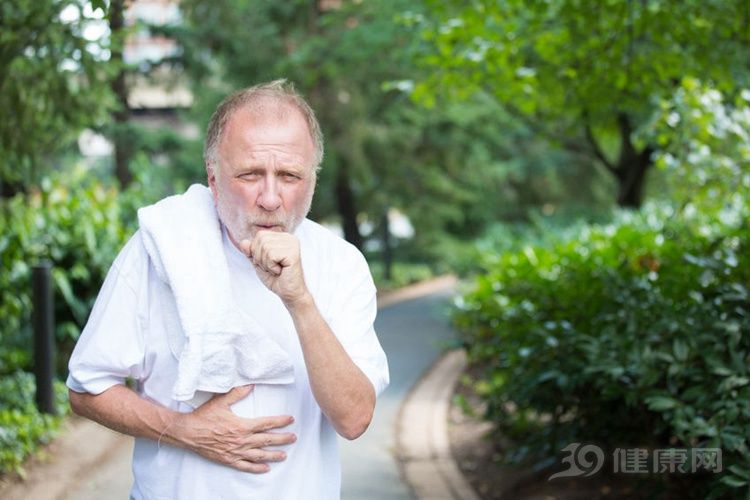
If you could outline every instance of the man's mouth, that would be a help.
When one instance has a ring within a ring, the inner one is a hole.
[[[282,226],[278,224],[255,224],[256,227],[261,230],[283,231],[283,226]]]

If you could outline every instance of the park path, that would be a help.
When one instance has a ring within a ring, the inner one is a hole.
[[[399,303],[381,309],[376,320],[376,331],[388,358],[391,378],[390,385],[379,397],[374,419],[368,431],[359,439],[353,442],[341,441],[342,464],[342,500],[402,500],[415,498],[399,474],[395,456],[395,431],[398,412],[407,394],[421,376],[450,344],[454,337],[447,318],[447,309],[452,292],[450,287],[423,297]]]
[[[427,288],[422,288],[416,295],[430,291],[427,295],[411,298],[407,295],[399,302],[380,308],[376,322],[378,336],[388,357],[391,379],[390,385],[379,398],[374,418],[368,431],[356,441],[341,440],[342,479],[342,500],[414,500],[414,494],[401,478],[395,456],[395,427],[399,410],[407,394],[421,376],[453,341],[454,337],[447,318],[447,310],[453,291],[452,280],[442,280]],[[132,440],[126,438],[107,461],[95,469],[63,498],[69,500],[126,499],[132,482],[130,467]]]

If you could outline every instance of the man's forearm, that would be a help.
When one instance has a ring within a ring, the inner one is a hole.
[[[293,319],[301,345],[312,391],[318,404],[339,434],[349,439],[354,439],[363,433],[369,425],[374,411],[375,395],[373,386],[364,374],[353,362],[321,315],[304,281],[299,241],[293,234],[270,231],[259,231],[251,240],[245,239],[240,242],[240,250],[249,257],[260,279],[267,288],[280,297]]]
[[[275,430],[288,426],[294,419],[290,415],[269,416],[246,419],[236,416],[231,409],[231,405],[246,397],[253,390],[251,386],[237,387],[225,394],[217,395],[191,413],[182,413],[170,410],[143,398],[123,385],[117,385],[98,395],[84,394],[70,391],[71,406],[75,413],[95,421],[111,429],[136,437],[143,437],[189,450],[211,460],[246,472],[261,473],[270,471],[269,463],[285,460],[287,453],[277,450],[266,450],[265,447],[288,445],[296,441],[296,436],[288,432],[275,432]]]
[[[313,393],[319,405],[339,434],[348,439],[354,439],[360,436],[369,426],[375,407],[375,393],[371,382],[350,358],[318,310],[311,295],[293,304],[287,304],[298,333]]]
[[[123,385],[116,385],[97,395],[69,391],[71,407],[75,413],[92,420],[106,427],[134,437],[141,437],[164,442],[172,445],[186,447],[166,432],[172,427],[176,419],[180,417],[179,413],[142,398],[132,390]]]

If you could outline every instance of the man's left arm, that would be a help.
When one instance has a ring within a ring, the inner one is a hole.
[[[309,293],[307,298],[286,305],[294,321],[300,341],[313,393],[319,405],[339,434],[348,439],[355,439],[365,432],[370,423],[374,412],[376,395],[373,385],[350,357],[318,310]]]
[[[350,440],[359,437],[369,426],[375,408],[376,394],[372,383],[359,367],[355,364],[321,314],[304,281],[298,240],[291,234],[266,231],[256,233],[252,241],[244,240],[241,244],[243,252],[250,257],[260,278],[267,287],[281,298],[292,318],[299,338],[313,394],[319,406],[340,435]]]

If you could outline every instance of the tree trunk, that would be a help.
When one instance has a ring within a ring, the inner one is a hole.
[[[344,238],[360,250],[363,246],[363,239],[359,231],[357,220],[357,211],[355,195],[351,185],[348,166],[350,161],[343,155],[338,162],[334,184],[334,193],[337,210],[341,218]],[[318,96],[317,106],[319,119],[324,117],[327,112],[335,116],[335,108],[338,104],[335,96],[331,93],[333,88],[330,82],[327,82],[325,77],[319,77],[311,90],[311,97]],[[318,24],[319,18],[324,14],[319,0],[308,0],[307,34],[311,37],[318,34],[321,30]],[[333,129],[331,134],[335,137],[340,137],[343,131]],[[335,117],[330,123],[337,123]],[[339,123],[338,127],[344,125]]]
[[[20,182],[16,181],[12,181],[0,179],[0,199],[4,198],[7,199],[12,197],[19,193],[26,193],[25,186]]]
[[[650,156],[652,151],[648,148],[631,158],[628,163],[622,164],[618,164],[616,177],[618,181],[618,187],[617,202],[620,207],[627,208],[638,209],[642,205],[643,199],[643,193],[647,171],[651,167],[652,163]]]
[[[638,209],[642,204],[646,175],[653,162],[651,158],[653,151],[653,147],[647,146],[641,151],[637,151],[632,142],[632,130],[629,119],[626,114],[621,113],[618,117],[621,139],[621,151],[617,163],[614,167],[614,174],[618,182],[617,202],[620,207]]]
[[[124,190],[133,180],[129,165],[132,154],[132,147],[130,135],[127,131],[127,127],[130,117],[130,112],[127,99],[128,93],[126,82],[126,72],[123,57],[124,35],[124,0],[112,0],[110,4],[109,23],[113,41],[111,53],[111,60],[117,69],[117,74],[111,83],[111,88],[117,100],[117,109],[113,112],[114,128],[113,138],[114,154],[114,169],[115,175]]]
[[[346,163],[342,163],[338,166],[335,183],[335,194],[338,211],[342,219],[343,230],[345,239],[361,250],[363,245],[362,237],[359,230],[356,218],[357,216],[354,194],[351,187]]]

